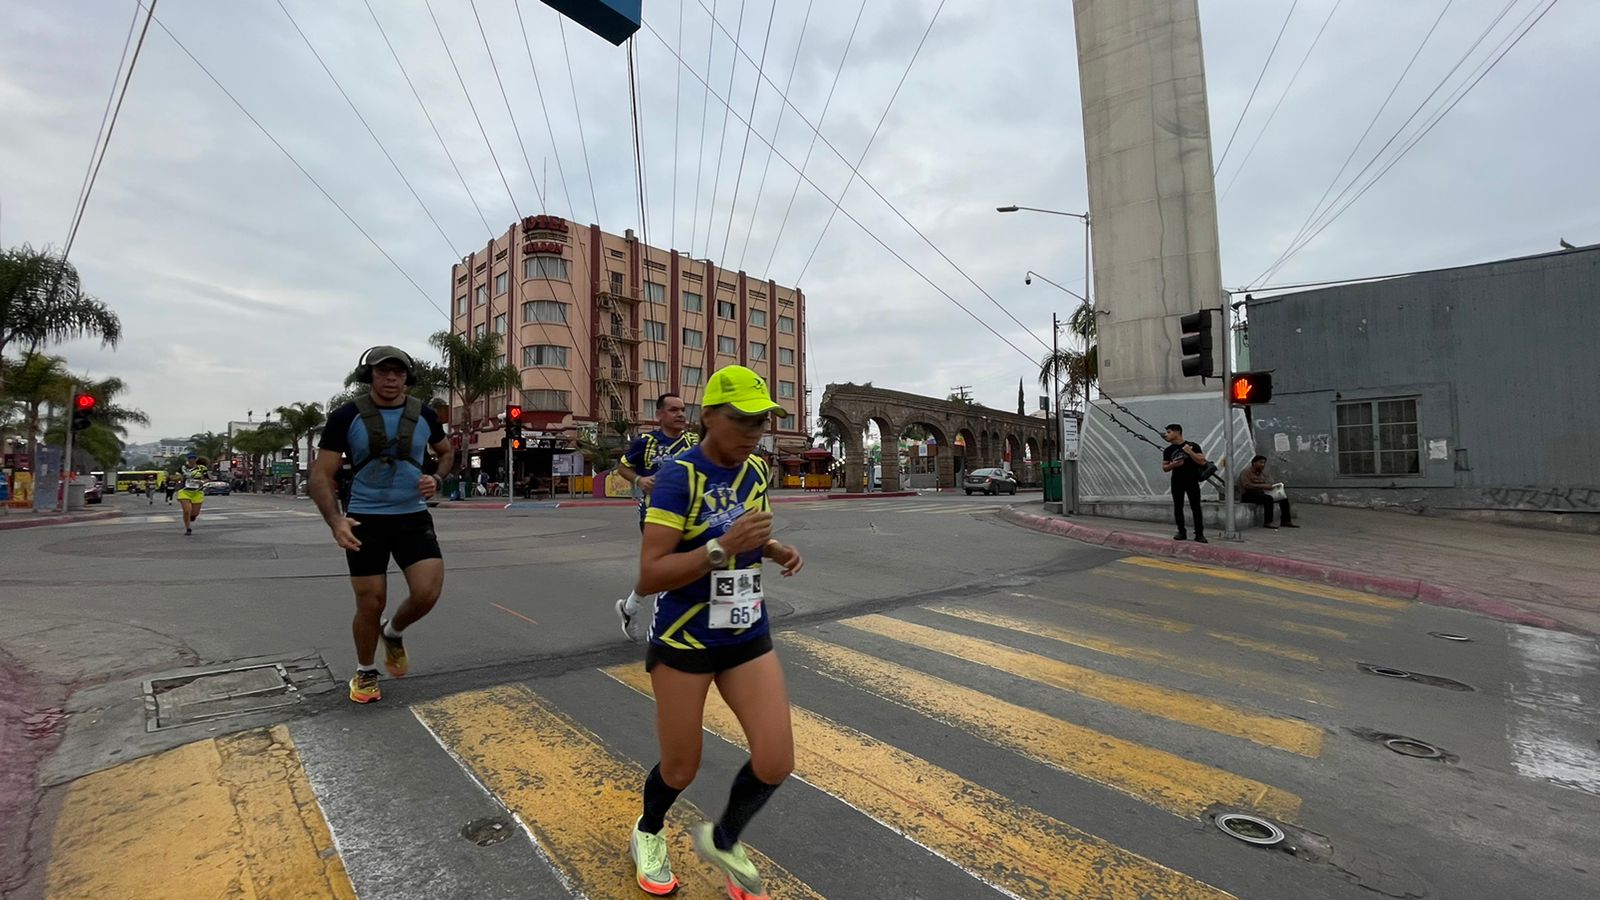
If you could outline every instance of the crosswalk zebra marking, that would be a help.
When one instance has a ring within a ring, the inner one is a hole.
[[[647,775],[642,767],[607,748],[600,739],[520,683],[450,696],[413,707],[414,714],[461,763],[515,815],[575,895],[595,898],[634,896],[639,892],[622,843],[639,811],[639,791]],[[686,827],[707,817],[681,797],[669,817],[674,870],[688,896],[715,896],[723,893],[724,878],[699,862]],[[749,847],[771,897],[821,900],[821,896],[777,863]]]
[[[797,706],[791,712],[796,751],[795,776],[953,864],[1010,898],[1106,900],[1135,897],[1151,900],[1224,900],[1232,895],[1071,826],[854,729]],[[742,730],[732,711],[713,690],[706,700],[705,729],[736,746],[744,746]],[[607,668],[606,674],[646,696],[653,696],[648,675],[637,664]]]
[[[1214,804],[1243,806],[1289,822],[1296,817],[1302,800],[1292,793],[1160,750],[1084,727],[883,659],[797,632],[783,635],[782,644],[801,651],[812,670],[841,683],[863,690],[1053,767],[1123,793],[1184,818],[1197,819]]]
[[[1189,692],[1113,675],[992,642],[883,615],[870,615],[841,620],[849,627],[995,669],[1022,678],[1140,712],[1315,759],[1321,754],[1322,731],[1305,722],[1254,711]]]

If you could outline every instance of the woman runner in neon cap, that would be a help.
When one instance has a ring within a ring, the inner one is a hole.
[[[732,900],[765,898],[761,877],[739,840],[740,833],[793,769],[794,753],[789,703],[781,667],[773,649],[761,583],[763,559],[775,560],[786,577],[798,573],[804,564],[799,550],[771,539],[770,472],[766,462],[753,454],[777,404],[771,399],[765,380],[748,368],[734,365],[716,371],[705,389],[701,421],[705,434],[700,444],[662,466],[651,495],[641,551],[639,591],[658,592],[645,661],[656,699],[660,761],[650,772],[643,789],[643,814],[634,826],[630,847],[640,888],[654,895],[671,894],[679,886],[668,861],[663,819],[680,793],[693,781],[700,763],[704,701],[713,682],[744,728],[751,757],[735,777],[726,809],[718,822],[698,824],[691,833],[698,853],[724,873]]]

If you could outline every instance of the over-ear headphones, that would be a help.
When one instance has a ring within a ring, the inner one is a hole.
[[[373,370],[375,363],[368,358],[375,352],[381,349],[392,350],[398,354],[407,371],[406,386],[412,386],[416,384],[416,367],[413,359],[402,350],[386,345],[378,345],[367,349],[361,356],[355,374],[356,379],[359,383],[371,385]]]

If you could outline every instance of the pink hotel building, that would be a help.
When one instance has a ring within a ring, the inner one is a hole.
[[[622,419],[648,427],[656,418],[656,397],[669,391],[681,395],[689,406],[691,422],[697,422],[704,385],[716,368],[738,362],[766,376],[775,400],[784,406],[773,432],[778,451],[804,450],[809,444],[805,410],[804,297],[801,291],[717,267],[716,263],[641,244],[631,229],[621,237],[556,216],[528,216],[451,269],[453,330],[462,335],[503,334],[506,356],[522,373],[522,402],[526,430],[551,432],[596,422],[604,435],[607,425]],[[452,422],[488,426],[471,446],[496,449],[503,436],[498,423],[509,398],[495,395],[466,410],[458,394],[452,398]]]

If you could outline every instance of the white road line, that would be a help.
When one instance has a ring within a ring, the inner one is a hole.
[[[1600,751],[1595,744],[1592,723],[1595,709],[1600,709],[1600,644],[1586,636],[1523,626],[1509,626],[1515,673],[1507,694],[1511,708],[1506,727],[1516,770],[1521,774],[1600,796]]]

